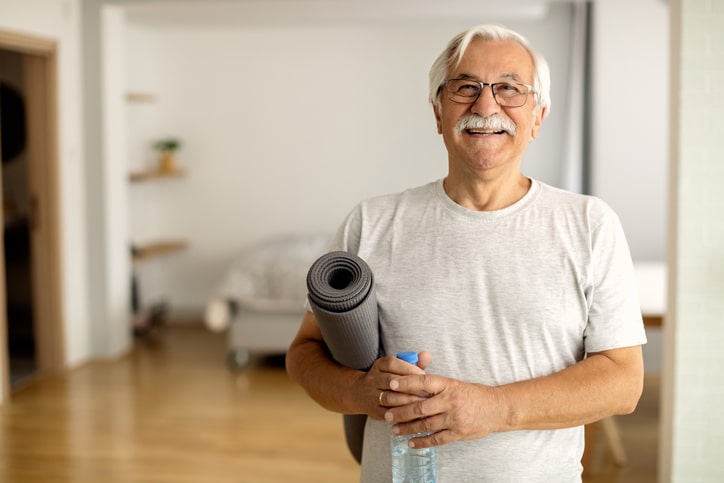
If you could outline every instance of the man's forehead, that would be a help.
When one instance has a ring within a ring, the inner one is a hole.
[[[458,76],[462,74],[469,75],[473,78],[477,78],[476,68],[481,65],[490,66],[495,65],[500,71],[496,73],[496,78],[525,82],[527,77],[532,76],[534,69],[533,60],[529,51],[521,44],[513,40],[492,40],[476,38],[472,40],[465,50],[458,64],[449,73]]]

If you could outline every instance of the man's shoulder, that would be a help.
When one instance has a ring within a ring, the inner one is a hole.
[[[595,229],[605,224],[618,223],[618,215],[608,203],[596,196],[574,192],[542,183],[540,183],[541,187],[537,205],[539,214],[556,222],[573,223]]]
[[[365,209],[387,209],[393,206],[403,204],[416,204],[422,201],[430,199],[434,195],[438,181],[434,181],[423,185],[406,189],[405,190],[371,197],[364,200],[358,204]]]
[[[602,199],[593,195],[578,193],[537,181],[541,188],[541,195],[546,203],[550,204],[555,207],[560,208],[568,206],[577,209],[585,209],[586,211],[609,212],[613,213],[611,207]]]

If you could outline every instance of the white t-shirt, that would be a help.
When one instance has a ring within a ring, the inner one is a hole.
[[[565,192],[534,180],[528,193],[514,205],[498,211],[481,212],[465,209],[448,198],[440,180],[417,188],[364,201],[350,213],[337,234],[332,249],[355,253],[367,262],[374,274],[384,353],[428,350],[433,358],[426,372],[476,383],[499,385],[552,374],[583,359],[587,353],[642,344],[646,342],[630,253],[617,215],[598,198]],[[495,433],[481,439],[436,447],[438,483],[485,482],[580,482],[584,427],[556,430]],[[390,480],[390,425],[385,422],[367,420],[361,474],[362,482],[378,483]]]

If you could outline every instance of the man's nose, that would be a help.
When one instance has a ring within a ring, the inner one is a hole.
[[[488,84],[484,84],[478,97],[471,107],[471,111],[484,117],[494,113],[500,112],[500,107],[497,103],[493,94],[493,90],[492,86]]]

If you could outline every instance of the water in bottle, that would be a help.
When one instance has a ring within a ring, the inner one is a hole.
[[[391,441],[392,451],[392,477],[393,483],[436,483],[435,457],[435,452],[434,448],[426,448],[420,449],[410,448],[408,443],[411,438],[427,435],[431,433],[423,433],[412,435],[392,435]],[[396,355],[397,357],[409,363],[416,364],[418,360],[417,352],[403,352]]]

